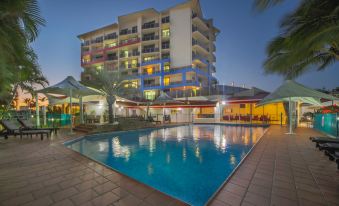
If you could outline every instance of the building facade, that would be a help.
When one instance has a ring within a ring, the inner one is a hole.
[[[82,41],[81,46],[81,65],[84,70],[81,75],[81,80],[92,80],[91,71],[104,69],[111,72],[115,72],[122,77],[128,79],[132,86],[140,89],[146,99],[154,99],[162,91],[173,93],[174,92],[190,91],[192,94],[204,88],[209,88],[218,83],[214,75],[216,71],[215,64],[216,59],[215,54],[216,49],[215,44],[216,36],[219,31],[213,24],[213,19],[204,19],[201,9],[200,4],[198,0],[191,0],[162,11],[158,11],[154,9],[148,9],[118,17],[118,22],[77,36]]]

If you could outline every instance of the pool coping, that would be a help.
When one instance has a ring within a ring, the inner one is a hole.
[[[64,144],[68,144],[79,140],[85,138],[85,136],[92,135],[98,135],[111,133],[118,134],[134,131],[143,131],[161,129],[175,127],[188,125],[193,124],[193,125],[197,123],[185,123],[181,125],[165,125],[160,127],[154,128],[145,128],[132,130],[120,131],[115,131],[98,133],[90,134],[85,134],[70,140],[64,141],[62,143],[63,147],[67,148],[66,149],[76,153],[90,160],[106,167],[107,168],[112,170],[128,178],[152,189],[158,192],[188,205],[192,205],[178,198],[161,191],[142,182],[123,173],[103,163],[82,154],[68,147]],[[206,202],[204,206],[208,205],[220,191],[228,182],[249,155],[256,146],[261,140],[264,135],[265,135],[269,128],[269,126],[261,126],[259,125],[254,127],[264,127],[265,129],[262,135],[257,142],[252,147],[245,156],[234,169],[231,173]],[[217,125],[234,126],[243,126],[247,127],[248,126],[242,125],[238,125],[223,123],[221,123]],[[198,125],[212,125],[209,123],[198,123]]]
[[[265,129],[262,135],[261,135],[259,139],[252,147],[245,156],[239,163],[232,172],[225,180],[220,186],[211,196],[206,203],[205,206],[209,204],[215,197],[220,191],[230,180],[235,173],[247,158],[252,152],[255,147],[261,142],[262,138],[266,133],[269,129],[269,125],[268,127],[265,127]]]

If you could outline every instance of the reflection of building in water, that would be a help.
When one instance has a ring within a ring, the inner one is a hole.
[[[112,144],[113,156],[116,157],[120,157],[125,158],[126,161],[128,161],[130,156],[130,148],[127,146],[121,146],[120,141],[118,137],[114,137],[112,140]]]

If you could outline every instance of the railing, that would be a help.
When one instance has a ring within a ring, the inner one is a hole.
[[[159,52],[159,48],[145,48],[141,51],[144,53],[150,53],[155,52]]]
[[[152,24],[144,24],[142,27],[142,29],[147,29],[159,27],[159,23],[154,23]]]
[[[168,83],[170,84],[168,85],[172,85],[181,84],[184,82],[180,81],[173,81]]]
[[[208,64],[207,60],[203,57],[197,54],[193,54],[192,56],[192,60],[197,59],[204,63],[204,64],[208,65]]]
[[[90,41],[86,41],[82,43],[81,42],[81,46],[89,46],[90,45]]]
[[[162,20],[162,24],[169,23],[170,22],[170,18],[168,15],[167,17],[163,17]]]
[[[153,71],[150,73],[146,72],[148,71],[144,71],[143,70],[142,75],[152,75],[161,74],[161,71],[159,70],[157,71]]]
[[[120,58],[131,57],[135,56],[139,56],[140,54],[139,50],[138,52],[132,52],[124,53],[120,53]]]
[[[169,49],[170,48],[170,44],[168,43],[169,44],[164,44],[162,45],[162,49]]]
[[[129,65],[122,64],[121,63],[120,68],[125,69],[129,69],[138,67],[141,65],[138,63],[136,64],[127,64]]]
[[[208,34],[207,34],[199,29],[197,26],[192,26],[192,32],[196,32],[197,31],[202,34],[202,35],[208,39],[209,39],[209,38]]]
[[[138,38],[131,38],[133,39],[124,40],[120,41],[120,46],[119,44],[120,47],[136,43],[137,43],[141,40]]]
[[[125,35],[130,34],[137,33],[137,28],[136,30],[132,29],[133,30],[122,30],[120,31],[120,35]]]
[[[114,32],[113,34],[109,34],[104,36],[105,41],[106,40],[113,39],[119,38],[118,37]]]
[[[207,51],[209,52],[210,51],[208,47],[205,45],[194,39],[192,39],[192,46],[197,45],[201,47]]]
[[[158,40],[159,38],[159,36],[143,36],[142,39],[142,41],[147,41],[154,40]]]
[[[144,87],[153,87],[160,86],[160,83],[155,83],[151,84],[144,84]]]
[[[196,117],[199,118],[213,118],[216,116],[213,114],[197,114]]]
[[[109,61],[118,60],[118,57],[116,56],[107,56],[107,59],[105,60]]]

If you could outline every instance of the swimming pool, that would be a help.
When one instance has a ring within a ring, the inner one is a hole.
[[[70,142],[64,143],[67,147],[104,164],[126,175],[152,187],[169,195],[192,205],[204,205],[231,174],[240,162],[264,133],[265,128],[261,127],[250,127],[219,125],[202,125],[189,125],[158,129],[152,129],[135,131],[108,133],[103,134],[91,135]]]

